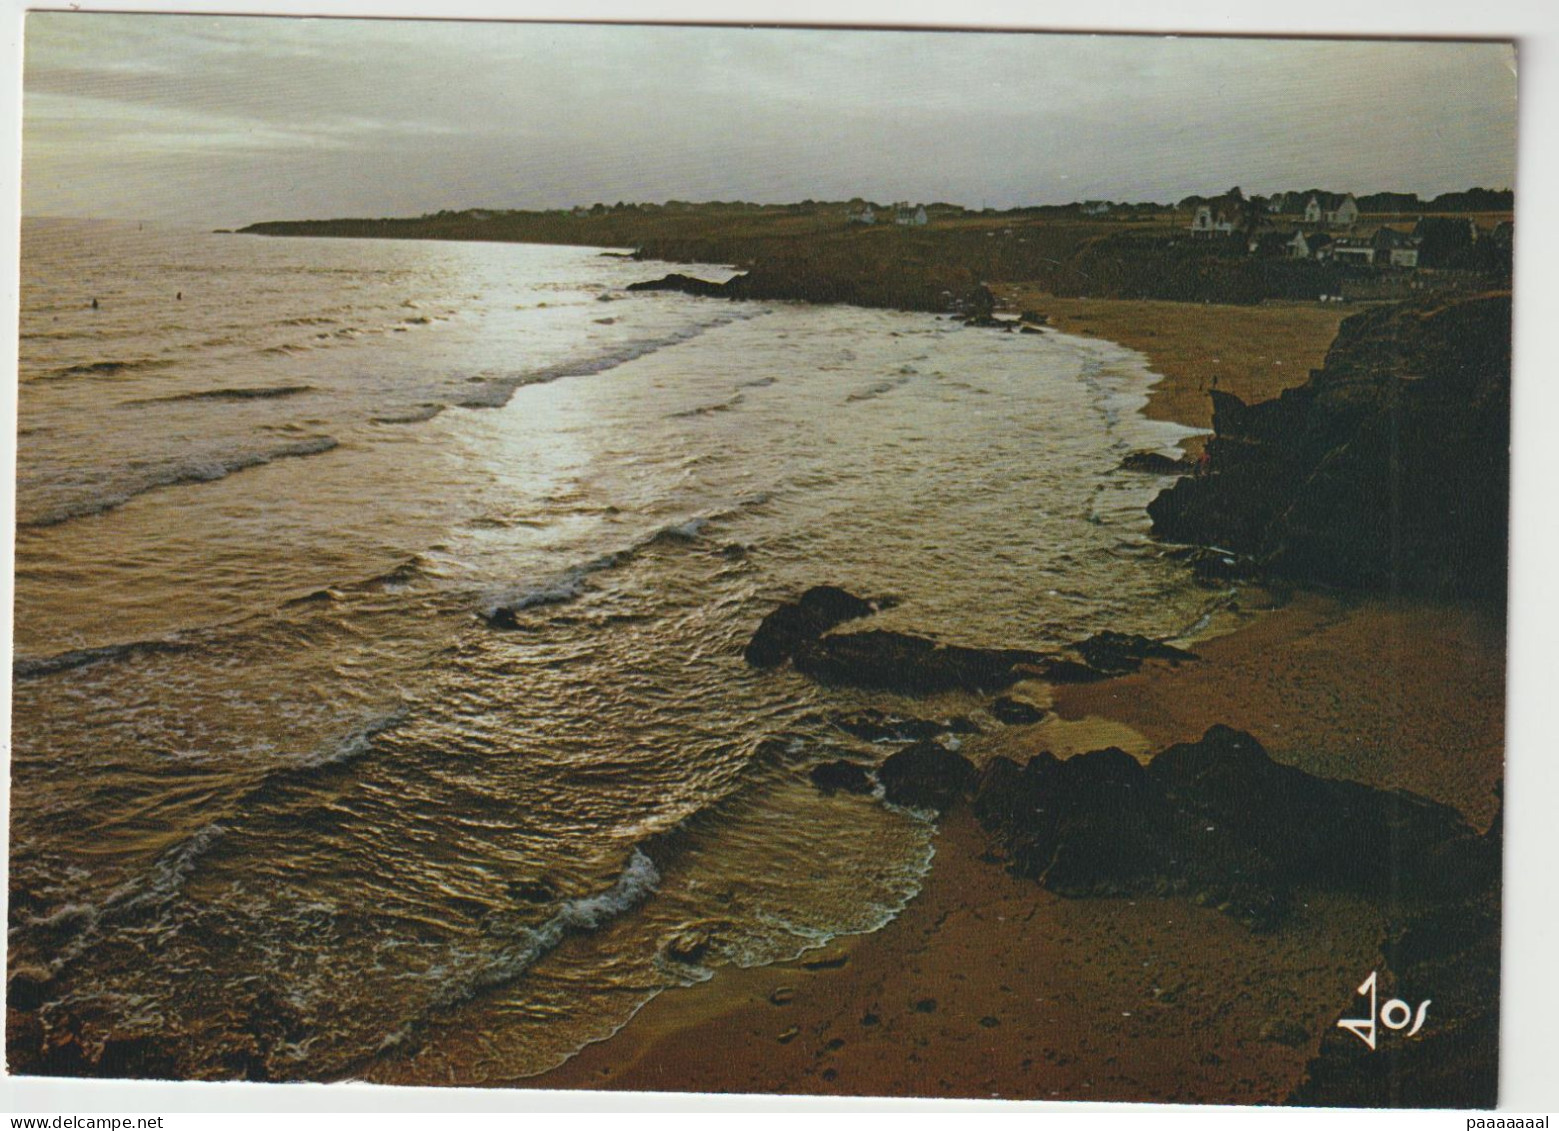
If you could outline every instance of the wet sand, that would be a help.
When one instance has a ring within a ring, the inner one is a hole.
[[[1062,298],[1018,284],[994,287],[999,300],[1011,311],[1033,310],[1045,314],[1050,325],[1064,333],[1105,339],[1146,354],[1152,370],[1165,378],[1153,387],[1144,413],[1150,418],[1202,428],[1211,428],[1211,389],[1238,395],[1246,404],[1269,399],[1308,380],[1311,370],[1320,368],[1342,320],[1363,307],[1275,301],[1245,306],[1120,299]],[[1200,451],[1201,437],[1190,437],[1181,446],[1192,455]]]
[[[553,1072],[514,1084],[559,1088],[1225,1103],[1281,1103],[1302,1079],[1305,1065],[1360,978],[1380,962],[1381,913],[1362,898],[1312,894],[1278,931],[1257,936],[1218,912],[1183,899],[1061,899],[983,859],[985,836],[965,808],[944,818],[935,860],[921,893],[895,921],[873,935],[837,940],[795,962],[753,970],[720,969],[708,983],[658,996],[613,1038],[590,1047]],[[1115,744],[1142,758],[1221,722],[1252,732],[1277,759],[1319,774],[1410,790],[1456,806],[1480,829],[1491,823],[1503,766],[1504,626],[1502,611],[1472,606],[1301,595],[1283,602],[1252,589],[1210,638],[1195,642],[1198,663],[1149,665],[1138,675],[1056,692],[1053,716],[1034,726],[1005,728],[963,750],[978,763],[999,753],[1021,759],[1048,748],[1062,755]],[[1173,372],[1166,372],[1167,405],[1191,395]],[[1225,335],[1251,332],[1215,321]]]

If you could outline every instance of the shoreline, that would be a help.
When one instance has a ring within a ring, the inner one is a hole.
[[[1384,931],[1381,909],[1362,897],[1312,893],[1293,920],[1263,936],[1183,897],[1064,900],[988,861],[985,836],[965,806],[942,818],[934,860],[920,892],[897,918],[871,934],[841,938],[799,960],[755,969],[722,968],[700,985],[661,993],[616,1032],[543,1075],[506,1083],[520,1087],[751,1093],[1280,1104],[1294,1093],[1357,979],[1380,963]],[[1139,759],[1221,722],[1253,732],[1277,760],[1323,775],[1418,793],[1457,807],[1480,832],[1496,819],[1503,746],[1504,622],[1501,611],[1475,603],[1332,596],[1303,591],[1290,599],[1242,609],[1193,646],[1202,659],[1176,668],[1151,662],[1135,675],[1054,689],[1051,715],[1035,726],[1008,727],[965,749],[975,761],[1121,745]],[[1157,374],[1146,415],[1206,427],[1186,405],[1205,401],[1211,361],[1230,360],[1229,392],[1257,401],[1304,382],[1323,357],[1343,313],[1314,307],[1201,308],[1135,300],[1064,300],[1009,291],[1002,299],[1046,312],[1057,331],[1094,335],[1142,352]],[[1281,346],[1252,334],[1263,318],[1282,327]],[[1152,322],[1175,313],[1174,335]],[[1261,590],[1244,590],[1239,600],[1262,602]]]

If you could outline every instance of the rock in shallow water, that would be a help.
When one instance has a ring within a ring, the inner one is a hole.
[[[878,779],[883,787],[885,799],[890,803],[912,809],[944,813],[961,798],[975,776],[974,766],[965,758],[933,741],[913,744],[889,757],[878,771]]]
[[[836,626],[850,620],[870,615],[882,607],[881,603],[857,597],[838,587],[823,585],[807,590],[798,601],[781,605],[765,617],[744,651],[744,657],[750,665],[762,668],[778,666],[793,656],[796,650]]]
[[[841,760],[817,765],[810,772],[810,779],[817,787],[827,793],[841,791],[858,794],[871,793],[872,785],[869,772],[865,767],[855,763]]]

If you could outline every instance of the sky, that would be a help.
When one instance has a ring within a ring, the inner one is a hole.
[[[865,199],[931,201],[998,207],[1088,199],[1170,200],[1240,185],[1249,193],[1316,187],[1352,191],[1439,191],[1514,185],[1516,52],[1500,43],[1291,40],[456,22],[37,12],[26,17],[23,116],[23,213],[239,225],[265,219],[411,215],[448,208],[555,208],[600,201]]]

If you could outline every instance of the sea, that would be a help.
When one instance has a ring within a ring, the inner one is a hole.
[[[881,929],[914,897],[936,851],[935,823],[874,796],[820,792],[808,771],[841,758],[877,763],[895,748],[851,737],[837,719],[869,709],[1000,727],[977,696],[912,701],[747,667],[741,650],[767,612],[818,583],[898,600],[870,623],[972,646],[1054,648],[1106,628],[1177,640],[1195,629],[1216,599],[1150,538],[1144,506],[1166,481],[1117,467],[1134,450],[1173,452],[1188,430],[1141,415],[1154,376],[1140,355],[1105,341],[969,327],[950,317],[850,307],[722,300],[624,289],[674,269],[722,280],[734,269],[638,262],[615,248],[263,237],[165,226],[31,219],[23,222],[10,795],[9,976],[44,1033],[89,1050],[134,1048],[155,1073],[187,1079],[384,1080],[476,1085],[524,1081],[617,1031],[652,997],[739,967],[792,959],[844,935]]]

